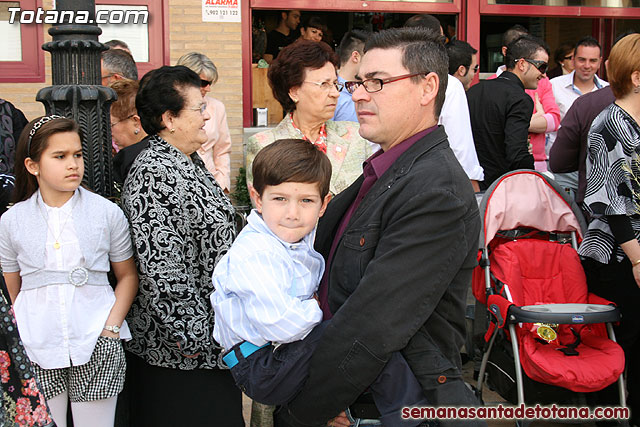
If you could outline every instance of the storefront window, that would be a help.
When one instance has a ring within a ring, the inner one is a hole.
[[[574,44],[583,37],[592,35],[593,29],[593,20],[589,18],[572,18],[509,16],[483,16],[481,20],[480,69],[482,73],[481,78],[486,78],[493,74],[503,62],[503,58],[501,50],[503,33],[516,24],[522,25],[532,34],[545,40],[550,49],[550,69],[557,66],[553,58],[556,49],[563,43]]]
[[[42,6],[41,1],[37,0],[20,0],[18,1],[0,1],[0,38],[3,44],[0,50],[0,82],[43,82],[45,78],[44,71],[44,59],[43,52],[40,48],[43,42],[42,25],[37,23],[33,11]],[[20,21],[23,10],[31,13]]]
[[[488,4],[505,5],[524,5],[547,6],[563,6],[586,7],[640,7],[640,0],[488,0]]]
[[[453,3],[453,0],[395,0],[396,3]],[[389,1],[387,0],[368,0],[373,2],[382,1]]]
[[[123,40],[127,43],[136,62],[149,62],[149,37],[148,20],[141,20],[136,24],[132,19],[131,22],[119,22],[115,24],[101,24],[102,33],[99,38],[100,43],[115,39]],[[141,17],[148,16],[148,8],[146,5],[103,5],[97,4],[95,10],[118,11],[124,12],[129,11],[134,11],[137,13],[146,13],[147,15],[140,15]]]

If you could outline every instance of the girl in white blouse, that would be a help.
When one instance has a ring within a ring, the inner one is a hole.
[[[113,426],[117,396],[122,389],[126,364],[120,339],[130,339],[131,335],[124,319],[139,286],[127,221],[122,212],[115,204],[81,187],[84,169],[79,128],[74,121],[57,116],[46,116],[32,121],[25,128],[17,146],[15,204],[0,218],[0,262],[12,301],[20,335],[33,365],[57,426],[66,426],[68,399],[71,405],[75,427]],[[115,293],[106,277],[111,265],[117,281]]]

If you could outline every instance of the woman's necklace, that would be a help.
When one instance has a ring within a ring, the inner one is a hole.
[[[51,229],[48,219],[48,214],[46,217],[41,207],[39,210],[45,221],[47,225],[48,230],[54,238],[53,248],[56,250],[59,250],[61,246],[59,240],[63,231],[68,220],[72,216],[72,212],[76,202],[75,199],[71,208],[71,212],[67,216],[64,222],[60,228],[58,235],[56,236]],[[40,199],[43,205],[44,203],[40,194]]]
[[[327,137],[326,126],[324,122],[320,128],[318,137],[315,141],[311,141],[294,122],[293,112],[290,113],[290,118],[292,126],[298,131],[302,139],[309,142],[313,145],[319,150],[326,154],[327,152]]]

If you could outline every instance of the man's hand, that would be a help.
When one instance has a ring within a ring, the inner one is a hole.
[[[328,427],[348,427],[352,425],[346,415],[346,411],[343,411],[336,417],[328,421],[327,424]]]

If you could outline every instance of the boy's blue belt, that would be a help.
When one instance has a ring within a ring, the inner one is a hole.
[[[262,348],[270,345],[272,343],[267,343],[261,346],[257,346],[247,341],[244,341],[239,344],[237,344],[225,355],[222,358],[225,363],[230,369],[239,363],[236,355],[236,351],[240,351],[243,357],[246,358],[258,350]]]

